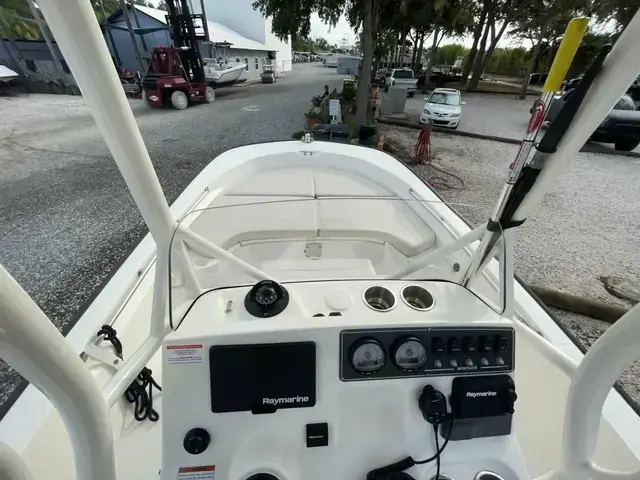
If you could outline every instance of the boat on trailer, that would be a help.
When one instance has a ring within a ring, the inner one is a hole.
[[[65,338],[5,269],[0,268],[0,356],[31,382],[0,423],[0,478],[87,480],[214,480],[380,479],[453,480],[590,480],[640,478],[640,417],[612,386],[622,371],[638,357],[640,305],[623,316],[583,355],[543,308],[513,276],[513,232],[549,188],[555,178],[639,72],[640,13],[636,15],[613,48],[599,56],[574,98],[572,120],[548,131],[556,137],[552,151],[541,150],[546,134],[532,159],[514,166],[490,221],[472,229],[435,192],[400,161],[381,151],[358,146],[315,141],[308,135],[301,140],[243,146],[221,154],[202,171],[169,208],[90,7],[84,0],[40,0],[39,4],[150,231]]]
[[[235,83],[240,83],[242,75],[246,70],[247,64],[242,62],[236,62],[228,60],[228,49],[232,44],[228,42],[216,42],[212,44],[217,54],[222,49],[222,55],[217,57],[217,59],[211,58],[207,58],[203,59],[204,63],[204,71],[208,84],[218,87],[231,85]]]

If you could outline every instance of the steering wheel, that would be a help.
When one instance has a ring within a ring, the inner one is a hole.
[[[638,356],[638,342],[640,338],[640,303],[611,326],[589,349],[578,366],[572,373],[564,420],[560,465],[534,480],[640,480],[640,472],[621,472],[605,469],[595,464],[591,458],[595,450],[602,412],[607,395],[624,370],[632,364]],[[538,336],[541,341],[547,341]]]

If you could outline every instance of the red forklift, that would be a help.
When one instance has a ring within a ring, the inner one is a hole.
[[[142,81],[143,90],[142,95],[145,102],[151,106],[161,106],[170,105],[179,110],[184,110],[192,103],[210,103],[214,101],[215,95],[213,88],[206,84],[204,66],[199,47],[199,40],[205,40],[206,36],[196,35],[195,21],[199,20],[204,25],[204,15],[191,13],[188,6],[188,0],[167,0],[168,9],[167,22],[173,46],[169,47],[155,47],[151,57],[148,70]]]

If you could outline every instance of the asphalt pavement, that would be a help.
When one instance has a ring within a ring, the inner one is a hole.
[[[54,323],[64,331],[76,320],[106,279],[144,235],[147,230],[95,124],[81,97],[46,95],[29,95],[18,97],[0,97],[0,261],[35,300]],[[295,64],[293,69],[275,83],[219,89],[215,104],[193,106],[183,111],[149,108],[139,100],[130,101],[140,129],[167,199],[171,203],[199,172],[219,154],[231,148],[252,143],[291,139],[292,132],[303,129],[311,97],[322,92],[324,84],[339,88],[343,77],[319,64]],[[20,381],[20,377],[0,363],[0,405],[4,402]]]

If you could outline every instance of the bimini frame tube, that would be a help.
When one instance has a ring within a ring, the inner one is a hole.
[[[69,435],[74,451],[77,480],[116,480],[113,431],[110,423],[107,405],[89,370],[71,348],[63,336],[29,296],[0,264],[0,345],[0,357],[45,394],[60,414]],[[16,463],[12,473],[16,475],[17,469],[20,465]]]

